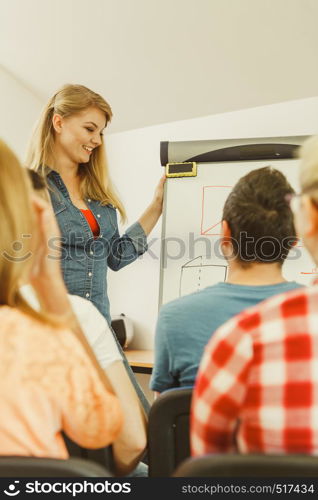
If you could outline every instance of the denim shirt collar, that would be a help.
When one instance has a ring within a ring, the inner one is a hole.
[[[62,194],[65,197],[72,203],[69,193],[67,189],[63,180],[58,172],[46,166],[45,169],[45,173],[48,179],[55,185],[58,190],[58,192]],[[92,199],[86,198],[88,199],[84,199],[89,203],[93,202],[94,201],[94,205],[101,205],[101,203],[97,200],[90,200]],[[116,208],[111,204],[109,203],[105,206],[108,206],[112,208]]]
[[[69,195],[69,193],[60,175],[57,171],[53,170],[48,167],[45,167],[45,172],[47,172],[47,177],[57,188],[60,193],[65,197],[71,201],[71,199]]]

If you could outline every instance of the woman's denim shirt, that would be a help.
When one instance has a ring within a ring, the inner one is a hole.
[[[111,204],[102,206],[100,202],[89,199],[85,200],[89,208],[93,213],[100,229],[99,236],[95,239],[85,217],[79,209],[73,205],[66,187],[59,174],[51,170],[47,177],[50,190],[49,190],[53,207],[61,233],[62,241],[62,255],[61,260],[63,276],[68,292],[82,297],[91,300],[110,324],[109,300],[107,293],[107,268],[117,271],[135,260],[147,250],[147,239],[141,225],[137,222],[127,229],[124,235],[120,237],[118,230],[116,209]]]

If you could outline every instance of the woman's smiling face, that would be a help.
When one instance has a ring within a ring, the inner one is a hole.
[[[102,133],[106,125],[106,118],[104,112],[95,107],[89,107],[82,111],[67,117],[62,117],[56,113],[53,118],[53,124],[55,131],[55,143],[59,151],[69,158],[74,164],[87,163],[93,150],[102,143]]]

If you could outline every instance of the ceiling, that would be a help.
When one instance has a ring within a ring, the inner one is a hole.
[[[44,103],[63,83],[81,83],[102,94],[111,104],[114,114],[110,132],[115,132],[278,102],[318,95],[318,0],[0,0],[0,65]]]

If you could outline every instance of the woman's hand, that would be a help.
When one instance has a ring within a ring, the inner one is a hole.
[[[147,236],[151,231],[157,222],[162,212],[163,204],[164,185],[166,180],[166,176],[162,176],[156,188],[153,200],[149,206],[139,219],[139,222],[143,229]]]
[[[159,210],[160,214],[162,213],[163,200],[164,190],[164,185],[166,180],[166,176],[164,175],[163,175],[160,180],[155,190],[154,197],[152,202],[153,206]]]

